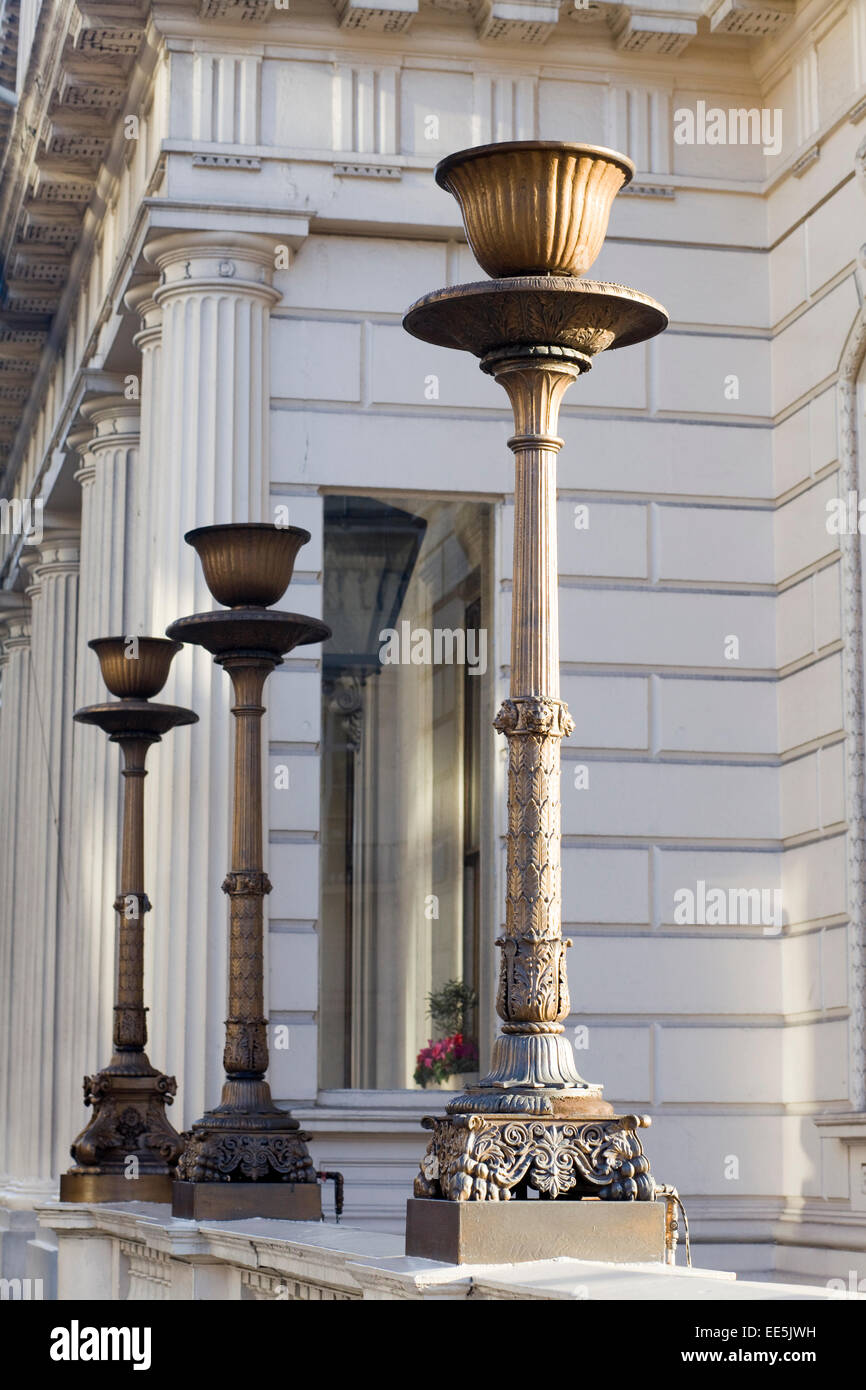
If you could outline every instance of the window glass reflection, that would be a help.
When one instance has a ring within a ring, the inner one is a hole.
[[[485,897],[481,783],[490,761],[483,742],[492,743],[487,712],[491,679],[489,505],[476,502],[331,496],[325,498],[324,617],[334,634],[323,655],[322,862],[320,1082],[324,1088],[398,1089],[415,1086],[421,1049],[440,1044],[433,1071],[456,1072],[449,1085],[462,1085],[477,1062],[480,921]]]

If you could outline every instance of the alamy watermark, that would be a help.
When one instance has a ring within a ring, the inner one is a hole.
[[[694,889],[686,887],[675,889],[673,921],[678,925],[743,925],[764,927],[766,935],[775,935],[781,931],[783,923],[781,889],[757,888],[735,888],[707,887],[706,881],[698,879]]]
[[[151,1365],[151,1327],[133,1327],[81,1326],[77,1319],[73,1319],[68,1327],[58,1326],[51,1330],[50,1360],[59,1361],[123,1361],[132,1363],[133,1371],[148,1370]]]
[[[866,499],[859,499],[857,491],[848,491],[846,498],[838,497],[829,499],[826,504],[826,519],[825,526],[829,535],[849,535],[866,534]]]
[[[42,543],[44,532],[43,520],[44,500],[41,496],[34,499],[0,499],[0,534],[5,535],[11,534],[24,536],[28,542],[38,544]]]
[[[0,1301],[12,1300],[19,1301],[42,1300],[44,1296],[42,1278],[0,1278]]]
[[[674,113],[673,139],[677,145],[761,145],[764,156],[777,156],[781,153],[783,141],[782,130],[783,111],[778,108],[732,108],[708,107],[706,101],[698,100],[695,108],[678,108]]]
[[[831,1292],[832,1298],[862,1299],[866,1291],[866,1279],[859,1278],[859,1271],[849,1269],[847,1283],[842,1277],[834,1277],[826,1280],[826,1286]]]
[[[379,659],[382,665],[465,665],[470,675],[484,675],[487,669],[487,629],[413,628],[409,620],[402,620],[398,628],[386,628],[379,632]]]

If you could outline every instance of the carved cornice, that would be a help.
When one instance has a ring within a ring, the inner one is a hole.
[[[550,37],[559,19],[560,0],[477,0],[474,9],[477,35],[481,40],[542,44]]]
[[[86,0],[80,0],[72,19],[69,37],[71,45],[76,51],[83,53],[115,54],[133,58],[137,53],[142,39],[144,18],[149,5],[131,0],[120,0],[116,3],[90,3]]]
[[[0,343],[32,344],[32,331],[39,331],[40,349],[69,277],[70,263],[81,234],[83,216],[94,195],[102,162],[108,150],[115,120],[125,103],[133,67],[144,37],[145,0],[44,1],[29,57],[29,77],[12,120],[12,137],[2,152],[3,126],[0,117],[0,185],[0,244],[3,256],[4,301],[0,317]],[[36,378],[41,352],[22,352],[16,366],[14,387],[0,395],[0,471],[8,458],[22,413],[21,387]],[[0,81],[3,85],[5,41],[11,16],[17,17],[17,1],[0,0]],[[0,381],[6,375],[0,362]]]
[[[410,26],[419,9],[419,0],[384,0],[379,4],[370,4],[363,0],[335,0],[340,27],[344,29],[357,29],[371,32],[396,33],[405,32]]]
[[[273,7],[273,0],[196,0],[198,16],[207,19],[227,20],[231,22],[254,23],[261,22],[268,18],[268,13]]]
[[[110,132],[101,113],[85,110],[75,110],[68,107],[59,107],[46,121],[42,137],[42,145],[45,155],[53,158],[68,159],[90,166],[99,165],[106,154],[109,144]]]
[[[758,40],[776,35],[794,18],[795,0],[646,0],[318,0],[323,20],[329,16],[342,30],[393,35],[410,32],[418,15],[428,11],[469,18],[479,39],[486,43],[545,44],[561,24],[569,31],[575,24],[598,36],[608,35],[614,48],[669,58],[679,56],[698,35],[701,19],[711,21],[700,31],[702,39],[717,34]],[[248,28],[277,27],[291,19],[291,0],[175,0],[201,20]]]
[[[42,313],[16,313],[0,309],[0,455],[12,445],[17,427],[17,423],[28,394],[47,336],[49,317]]]
[[[795,0],[707,0],[706,13],[710,20],[710,31],[750,38],[763,38],[777,35],[795,17]]]
[[[656,7],[621,7],[621,13],[612,26],[617,48],[631,53],[654,54],[667,58],[679,56],[697,35],[697,19],[661,12]]]

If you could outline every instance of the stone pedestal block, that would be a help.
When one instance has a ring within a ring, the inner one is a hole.
[[[664,1262],[665,1251],[665,1214],[662,1202],[611,1203],[595,1199],[547,1201],[543,1200],[482,1202],[462,1202],[414,1198],[407,1201],[406,1255],[456,1264],[509,1264],[562,1257],[616,1263]]]
[[[170,1203],[172,1199],[173,1179],[164,1174],[148,1174],[135,1178],[125,1178],[122,1174],[110,1173],[99,1173],[67,1172],[60,1176],[59,1201],[73,1203],[105,1203],[132,1202]]]
[[[232,1221],[251,1216],[267,1218],[306,1221],[321,1221],[321,1188],[317,1183],[241,1182],[198,1182],[177,1181],[173,1184],[172,1215],[188,1219]]]

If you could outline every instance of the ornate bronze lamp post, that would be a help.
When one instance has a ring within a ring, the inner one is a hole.
[[[601,249],[614,196],[635,172],[628,158],[604,149],[551,142],[520,142],[472,148],[448,157],[437,167],[436,178],[460,203],[469,244],[491,280],[439,290],[413,304],[403,320],[407,332],[431,344],[470,351],[508,393],[514,416],[515,492],[511,691],[494,724],[507,737],[509,754],[506,918],[496,1010],[503,1021],[488,1076],[450,1102],[446,1118],[424,1121],[432,1135],[415,1188],[416,1198],[444,1198],[459,1204],[525,1197],[530,1186],[548,1198],[597,1196],[612,1201],[651,1201],[656,1191],[637,1133],[643,1117],[616,1115],[599,1087],[580,1078],[563,1022],[570,1009],[561,925],[560,844],[560,740],[575,727],[560,696],[557,586],[556,457],[564,442],[557,436],[558,410],[565,392],[603,350],[638,343],[662,331],[669,321],[663,307],[636,290],[581,279]],[[445,1202],[410,1201],[407,1251],[457,1259],[440,1240]]]
[[[222,888],[230,898],[229,993],[224,1056],[225,1077],[220,1104],[193,1125],[179,1162],[172,1212],[181,1217],[217,1219],[251,1215],[317,1220],[321,1215],[320,1188],[299,1122],[274,1105],[265,1075],[269,1061],[263,978],[263,899],[272,887],[263,869],[261,724],[264,681],[295,646],[321,642],[332,634],[321,621],[270,609],[290,584],[297,552],[311,537],[301,528],[251,523],[198,528],[184,537],[198,555],[212,596],[230,609],[181,618],[167,629],[168,636],[204,647],[231,676],[235,722],[232,864]]]
[[[122,843],[119,893],[114,905],[117,916],[116,999],[114,1008],[113,1055],[109,1065],[84,1081],[85,1104],[93,1107],[93,1118],[70,1147],[76,1165],[60,1178],[60,1200],[79,1202],[132,1201],[170,1202],[174,1167],[183,1144],[164,1112],[176,1092],[176,1079],[158,1072],[146,1055],[146,1010],[143,1003],[144,917],[151,907],[144,888],[144,783],[147,749],[173,727],[198,721],[192,710],[149,702],[165,685],[172,659],[182,644],[157,637],[93,639],[89,644],[98,654],[104,683],[119,700],[78,710],[73,719],[99,727],[121,748],[123,788]]]

